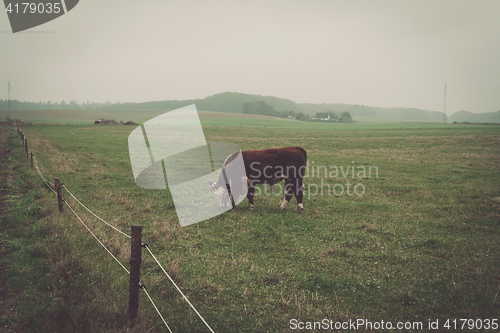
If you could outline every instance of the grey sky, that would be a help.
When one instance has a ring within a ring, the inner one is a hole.
[[[464,109],[473,112],[488,112],[500,110],[500,1],[434,1],[289,1],[178,1],[82,0],[74,9],[56,20],[20,33],[12,35],[6,12],[0,14],[0,98],[7,98],[7,81],[11,79],[13,99],[36,101],[108,101],[117,102],[201,98],[224,91],[277,96],[299,102],[359,104],[388,107],[412,107],[443,111],[444,82],[447,82],[447,114]]]

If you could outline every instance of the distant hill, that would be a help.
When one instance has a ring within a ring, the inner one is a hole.
[[[358,105],[330,103],[317,104],[307,103],[297,103],[292,100],[270,96],[253,95],[233,92],[223,92],[201,99],[152,101],[140,103],[98,103],[78,104],[74,101],[57,103],[43,102],[34,103],[30,102],[11,101],[11,110],[37,110],[41,109],[64,110],[131,110],[154,109],[171,110],[195,103],[198,110],[234,113],[242,113],[242,108],[245,103],[258,101],[262,101],[271,106],[277,111],[289,111],[300,112],[314,116],[318,113],[331,112],[338,114],[347,111],[351,114],[353,119],[359,118],[382,119],[388,121],[443,122],[443,112],[431,111],[413,108],[387,108]],[[500,111],[496,112],[477,114],[466,111],[461,111],[452,115],[447,121],[468,122],[500,122]],[[0,100],[0,110],[7,110],[8,106],[7,100]]]
[[[99,106],[96,108],[105,110],[116,109],[172,109],[191,104],[196,104],[197,110],[237,113],[242,113],[242,108],[245,103],[257,101],[262,101],[271,106],[277,111],[293,111],[297,113],[301,112],[313,116],[317,113],[324,112],[334,112],[337,114],[347,111],[352,115],[353,119],[357,117],[379,117],[399,121],[443,122],[443,112],[430,111],[411,108],[385,108],[360,105],[340,104],[331,103],[327,104],[297,103],[291,100],[270,96],[253,95],[233,92],[224,92],[207,97],[203,99],[198,99],[179,101],[160,101],[140,103],[125,103]]]

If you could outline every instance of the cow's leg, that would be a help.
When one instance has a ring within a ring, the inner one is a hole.
[[[285,210],[288,203],[291,199],[292,198],[294,193],[294,188],[293,190],[294,185],[293,181],[291,181],[287,179],[286,181],[285,179],[285,196],[284,200],[280,206],[281,211],[282,210]]]
[[[228,184],[226,184],[227,189],[229,198],[229,202],[230,201],[232,205],[232,209],[236,209],[236,207],[231,191],[230,185]]]
[[[295,192],[295,196],[297,200],[297,212],[300,213],[304,209],[303,202],[303,196],[304,192],[303,185],[303,180],[301,179],[297,179],[296,181]]]
[[[248,191],[247,196],[249,202],[249,206],[248,206],[251,210],[254,206],[254,200],[253,202],[254,196],[255,187],[254,185],[250,183],[248,187]]]

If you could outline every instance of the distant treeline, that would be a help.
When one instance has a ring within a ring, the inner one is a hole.
[[[354,122],[349,112],[344,112],[339,116],[336,115],[334,111],[326,113],[317,113],[316,117],[312,117],[308,114],[304,114],[303,112],[296,113],[295,111],[291,110],[277,111],[273,106],[269,105],[263,101],[259,100],[259,101],[248,102],[242,105],[242,112],[245,114],[254,114],[271,116],[283,118],[294,119],[302,121],[309,121],[332,122],[340,122],[347,123]]]
[[[197,109],[203,111],[213,111],[235,113],[242,113],[244,103],[261,101],[274,108],[279,114],[292,111],[296,116],[301,113],[307,118],[318,118],[316,114],[334,112],[340,120],[342,113],[348,112],[352,118],[363,117],[391,119],[397,121],[443,122],[443,112],[430,111],[413,108],[387,108],[333,103],[325,104],[297,103],[291,100],[270,96],[253,95],[231,92],[224,92],[201,99],[155,101],[139,103],[101,103],[87,102],[80,104],[75,101],[65,102],[22,102],[15,100],[11,100],[11,110],[45,110],[49,109],[82,110],[130,110],[153,109],[171,110],[196,103]],[[477,114],[465,111],[461,111],[452,115],[445,121],[470,122],[500,122],[500,111],[496,112]],[[8,110],[8,100],[0,100],[0,110]]]
[[[310,119],[313,121],[326,122],[353,123],[354,121],[349,111],[346,111],[342,112],[338,115],[333,111],[329,111],[331,112],[326,112],[316,113],[316,117]]]
[[[459,112],[452,114],[449,121],[460,123],[500,123],[500,111],[487,113],[481,113],[477,114],[466,111],[459,111]]]
[[[259,101],[255,101],[249,102],[244,103],[242,107],[242,113],[247,114],[254,114],[272,116],[282,118],[292,119],[296,119],[300,114],[303,116],[300,112],[299,115],[293,110],[287,110],[277,111],[273,106],[269,105],[260,99]]]
[[[108,102],[104,103],[86,102],[79,104],[74,100],[67,103],[64,101],[59,102],[61,103],[48,101],[49,102],[23,102],[16,100],[10,100],[10,109],[14,111],[17,110],[88,110],[105,109],[106,106],[111,106],[115,104]],[[0,110],[9,110],[9,101],[7,100],[0,99]]]

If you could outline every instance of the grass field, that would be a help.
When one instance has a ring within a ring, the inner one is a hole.
[[[304,213],[296,214],[294,198],[285,212],[278,209],[282,196],[257,196],[254,210],[248,210],[246,199],[237,209],[197,224],[180,228],[169,191],[142,190],[135,185],[128,156],[127,137],[136,126],[109,125],[97,126],[26,126],[22,128],[45,176],[50,179],[58,177],[76,197],[104,219],[127,233],[134,224],[143,225],[144,239],[194,305],[216,332],[286,332],[291,330],[290,321],[319,322],[326,318],[334,323],[362,319],[380,323],[421,323],[426,331],[430,322],[439,321],[439,331],[451,331],[443,327],[447,320],[474,319],[500,319],[500,243],[500,126],[425,124],[338,124],[338,130],[319,126],[334,125],[242,117],[221,118],[216,114],[201,114],[207,141],[235,142],[244,150],[297,145],[307,150],[310,169],[305,182]],[[37,301],[25,310],[24,321],[37,326],[37,331],[129,331],[126,322],[128,277],[67,209],[62,213],[58,212],[55,198],[33,171],[27,170],[36,191],[36,224],[47,228],[39,250],[47,271],[43,286],[37,286]],[[143,256],[144,283],[174,332],[208,331],[149,256]],[[80,208],[75,209],[124,264],[128,263],[129,243],[126,239],[87,214]],[[142,293],[137,332],[164,331],[164,325]],[[29,281],[22,280],[16,288],[29,287]],[[341,173],[354,165],[356,173]],[[76,207],[75,202],[64,193],[69,204]],[[372,174],[358,172],[372,167]],[[372,331],[361,326],[359,332]]]
[[[485,126],[483,125],[464,125],[433,123],[397,122],[390,118],[363,117],[359,118],[354,118],[358,122],[349,124],[341,123],[303,122],[300,121],[266,116],[236,113],[228,113],[208,111],[198,111],[203,126],[228,127],[251,127],[274,128],[305,129],[323,129],[327,130],[356,129],[394,129],[417,128],[445,128],[449,126],[460,127],[469,126]],[[154,117],[169,111],[169,110],[153,109],[149,110],[85,110],[81,111],[67,110],[24,110],[11,112],[11,118],[38,124],[58,124],[89,125],[93,124],[95,120],[102,119],[107,119],[125,122],[130,120],[141,124]],[[0,110],[0,120],[5,120],[9,112]]]

